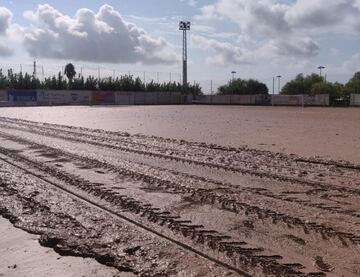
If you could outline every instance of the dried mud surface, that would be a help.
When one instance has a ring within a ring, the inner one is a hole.
[[[94,258],[99,262],[141,276],[339,276],[354,277],[360,274],[360,164],[343,161],[304,157],[247,148],[237,148],[158,137],[43,123],[0,117],[0,213],[18,227],[40,236],[40,244],[54,248],[59,254]]]
[[[308,157],[319,156],[329,159],[344,160],[360,163],[360,129],[354,126],[360,126],[360,115],[359,108],[328,108],[310,107],[306,108],[292,107],[227,106],[184,105],[182,106],[106,106],[78,107],[73,106],[5,108],[0,108],[0,116],[29,120],[48,123],[107,130],[142,134],[191,141],[197,141],[233,147],[246,145],[250,148],[290,154],[296,154]]]

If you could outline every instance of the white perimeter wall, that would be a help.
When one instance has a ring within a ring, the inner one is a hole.
[[[330,101],[329,100],[329,95],[325,94],[320,94],[322,95],[276,95],[272,96],[272,101],[273,105],[277,106],[329,106]]]
[[[360,94],[351,94],[351,98],[350,103],[351,106],[360,106]]]
[[[7,102],[8,100],[8,92],[5,90],[0,90],[0,102]]]
[[[196,96],[193,102],[199,104],[206,104],[227,105],[247,105],[266,104],[266,96],[262,95],[205,95],[201,96]]]

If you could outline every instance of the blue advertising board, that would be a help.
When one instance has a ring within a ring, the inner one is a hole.
[[[9,91],[8,92],[8,99],[9,101],[18,102],[36,102],[37,100],[37,91],[35,90],[11,90]]]

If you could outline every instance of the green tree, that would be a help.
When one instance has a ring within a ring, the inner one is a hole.
[[[218,94],[221,95],[242,95],[263,94],[267,95],[268,93],[268,89],[266,85],[265,84],[253,79],[246,80],[238,78],[230,81],[229,80],[228,84],[222,86],[218,88]]]
[[[151,82],[146,84],[139,78],[135,78],[131,75],[125,75],[114,79],[113,77],[108,78],[98,79],[92,76],[87,77],[86,79],[82,76],[75,77],[74,73],[76,74],[75,70],[70,63],[65,69],[65,73],[67,73],[67,79],[59,72],[57,76],[46,78],[42,81],[34,76],[27,73],[15,74],[11,68],[8,71],[6,76],[0,68],[0,89],[44,89],[63,90],[67,89],[78,90],[96,90],[119,91],[139,91],[148,92],[152,91],[163,92],[180,92],[184,94],[202,94],[201,87],[197,84],[189,84],[184,88],[182,84],[174,82],[158,83]]]
[[[355,93],[356,94],[360,94],[360,72],[356,72],[352,78],[347,82],[344,89],[347,94]]]
[[[343,94],[343,85],[339,83],[322,82],[318,82],[318,83],[313,84],[311,88],[311,93],[314,94],[329,94],[331,98],[332,97],[341,97]]]
[[[302,74],[298,74],[295,79],[292,80],[286,83],[281,92],[281,94],[286,95],[312,94],[312,86],[315,84],[319,83],[323,83],[324,81],[323,77],[322,77],[317,74],[313,74],[306,76]]]
[[[70,63],[65,66],[65,68],[64,73],[71,82],[76,75],[76,73],[74,65],[71,63]]]

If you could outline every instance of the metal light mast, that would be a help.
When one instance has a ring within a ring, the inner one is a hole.
[[[319,66],[318,68],[320,72],[320,77],[322,77],[322,70],[326,68],[323,66]]]
[[[183,86],[186,87],[188,83],[187,78],[187,31],[191,30],[190,29],[191,23],[189,22],[181,21],[179,24],[179,30],[183,31]]]

